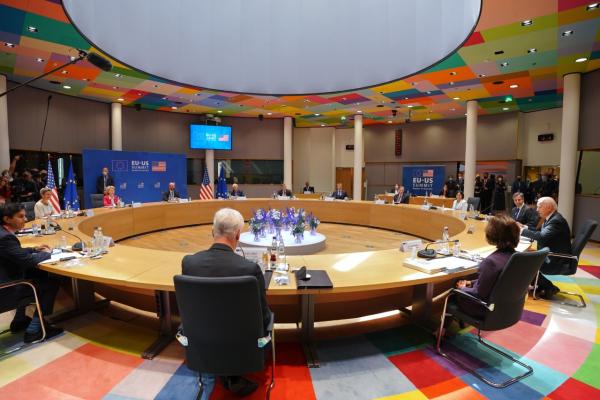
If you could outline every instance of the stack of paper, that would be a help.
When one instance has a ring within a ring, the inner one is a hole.
[[[409,258],[405,259],[404,266],[418,270],[425,273],[432,274],[443,272],[453,272],[478,267],[478,262],[456,257],[445,257],[443,258],[428,259],[420,258],[414,258],[416,259]]]

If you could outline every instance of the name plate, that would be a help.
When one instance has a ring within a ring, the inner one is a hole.
[[[94,216],[95,214],[93,210],[91,209],[89,209],[85,211],[85,215],[88,217]]]
[[[288,196],[277,196],[277,199],[280,200],[290,200],[290,197]]]
[[[377,199],[376,201],[375,199],[375,204],[385,204],[385,200],[381,199]]]
[[[179,201],[179,203],[187,203],[189,202],[188,199],[182,198],[180,198]]]
[[[330,196],[326,196],[325,198],[324,196],[324,201],[334,201],[334,198]]]
[[[140,202],[132,202],[132,206],[133,208],[137,208],[142,206],[142,203]]]
[[[404,241],[401,243],[400,250],[403,252],[407,252],[411,250],[413,248],[417,248],[417,250],[421,249],[423,246],[422,240],[420,239],[416,239],[414,240],[410,240]]]

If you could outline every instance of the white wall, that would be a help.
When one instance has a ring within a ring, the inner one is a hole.
[[[335,166],[334,159],[336,138],[335,137],[335,128],[320,127],[322,128],[296,128],[293,132],[293,191],[297,192],[301,191],[305,181],[309,181],[311,186],[314,186],[316,192],[327,192],[331,191],[334,185],[335,175]]]
[[[335,167],[353,167],[354,157],[354,151],[350,150],[346,150],[346,146],[354,144],[354,129],[343,128],[345,129],[335,129]]]
[[[560,165],[561,122],[562,120],[562,108],[556,108],[542,111],[523,113],[519,113],[519,135],[518,158],[523,159],[523,166],[533,166],[556,165]],[[538,135],[546,133],[554,133],[554,140],[549,142],[538,142]]]

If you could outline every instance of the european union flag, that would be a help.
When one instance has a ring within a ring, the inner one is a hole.
[[[72,160],[71,159],[66,185],[64,196],[64,209],[66,209],[69,205],[72,210],[76,211],[80,209],[79,199],[78,197],[76,183],[74,177]]]
[[[220,165],[220,169],[217,187],[217,191],[216,198],[228,198],[228,194],[226,181],[225,176],[225,170],[222,162]]]

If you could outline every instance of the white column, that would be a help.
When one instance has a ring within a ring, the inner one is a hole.
[[[581,75],[578,73],[564,75],[564,81],[561,141],[560,170],[560,176],[558,206],[558,210],[563,216],[572,228],[575,195],[577,159],[578,134],[579,130],[580,94],[580,83]]]
[[[465,157],[464,188],[464,198],[467,199],[474,196],[474,190],[476,170],[476,144],[477,128],[478,104],[476,100],[471,100],[467,102],[466,138]]]
[[[361,200],[361,194],[363,190],[362,185],[362,171],[364,155],[363,146],[363,116],[359,114],[354,116],[354,160],[353,167],[354,165],[353,178],[353,192],[352,196],[354,200]]]
[[[112,150],[122,150],[122,103],[111,103],[111,136]]]
[[[214,187],[214,176],[215,178],[214,169],[214,150],[205,150],[205,154],[206,168],[207,168],[210,181],[213,185]],[[216,196],[216,192],[215,190],[215,194]]]
[[[284,157],[284,183],[289,190],[293,190],[292,187],[292,138],[293,126],[291,117],[287,116],[288,117],[284,117]]]
[[[7,102],[7,97],[6,95],[0,98],[0,171],[4,170],[9,168],[11,162],[9,148],[10,150],[9,139],[8,121]],[[6,92],[7,88],[7,83],[5,75],[0,75],[0,93]]]

